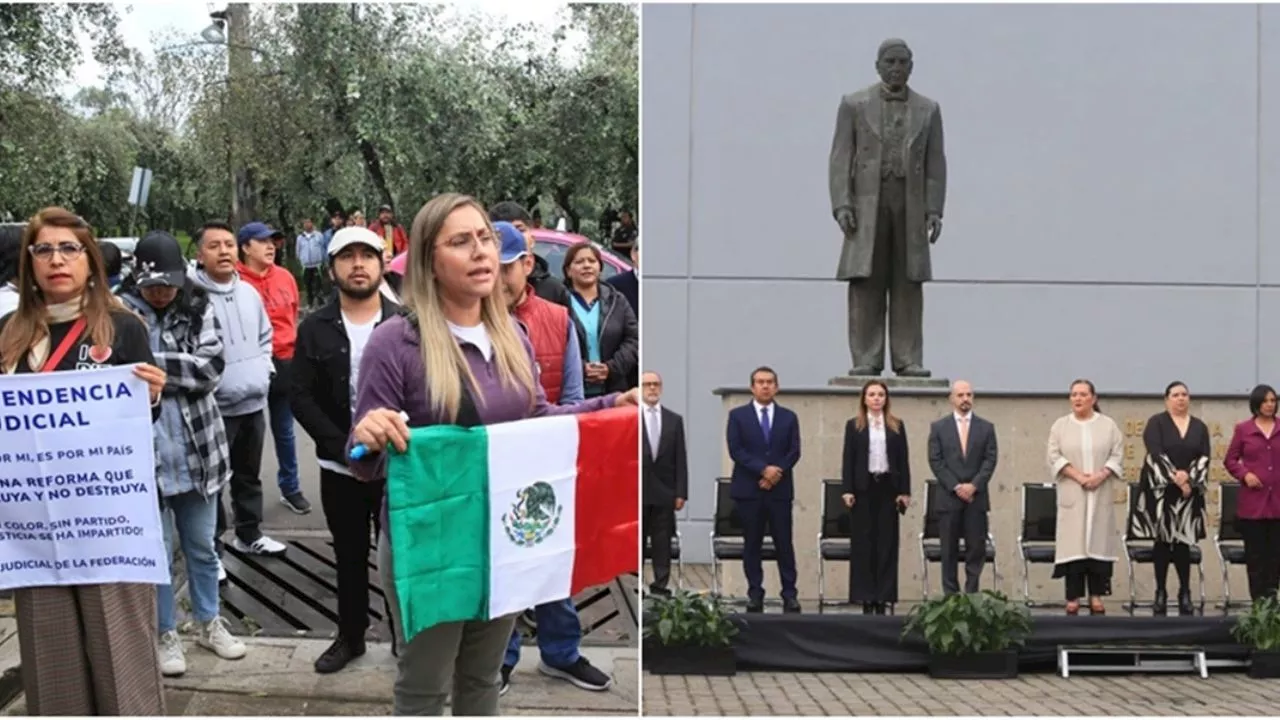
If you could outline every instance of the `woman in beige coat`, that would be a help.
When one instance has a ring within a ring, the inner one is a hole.
[[[1050,429],[1047,458],[1051,475],[1057,482],[1057,520],[1054,577],[1064,577],[1068,615],[1078,615],[1081,597],[1088,591],[1091,615],[1105,614],[1102,597],[1110,594],[1113,565],[1119,556],[1118,525],[1111,500],[1114,486],[1123,476],[1124,435],[1114,421],[1100,412],[1093,383],[1081,378],[1073,382],[1070,391],[1071,413],[1058,419]]]

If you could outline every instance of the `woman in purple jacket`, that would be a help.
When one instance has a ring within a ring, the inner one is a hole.
[[[538,382],[532,346],[509,312],[498,277],[500,268],[495,232],[482,207],[470,197],[447,193],[431,200],[416,214],[411,231],[402,302],[409,314],[387,320],[373,331],[360,363],[352,447],[406,449],[409,427],[443,424],[470,426],[494,424],[547,415],[573,414],[638,403],[637,390],[611,394],[574,406],[549,406]],[[440,715],[452,690],[452,715],[487,716],[497,715],[500,671],[515,615],[488,621],[458,622],[434,626],[418,634],[399,651],[393,706],[397,715]],[[378,561],[384,588],[394,588],[385,498]],[[372,455],[350,464],[356,476],[366,481],[385,472],[381,457]],[[394,629],[400,627],[400,613],[394,593],[388,593]]]
[[[1245,558],[1250,594],[1255,602],[1275,595],[1280,584],[1280,439],[1277,435],[1277,394],[1269,385],[1259,385],[1251,392],[1249,402],[1252,417],[1236,425],[1224,461],[1227,471],[1241,483],[1237,503],[1237,523],[1244,541]]]

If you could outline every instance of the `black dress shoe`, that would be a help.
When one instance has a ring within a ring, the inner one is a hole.
[[[783,603],[783,613],[801,613],[802,609],[800,603],[794,598],[786,598]]]
[[[673,594],[671,590],[665,587],[660,587],[656,585],[649,585],[649,591],[651,595],[662,597],[669,597]]]
[[[1167,616],[1167,604],[1168,600],[1166,591],[1162,589],[1158,589],[1155,594],[1152,610],[1154,616]]]
[[[1178,597],[1178,607],[1180,616],[1193,616],[1195,613],[1195,607],[1192,601],[1191,593],[1189,589],[1184,587],[1179,590]]]
[[[330,647],[316,660],[314,666],[316,673],[327,674],[337,672],[341,670],[353,660],[365,654],[366,646],[363,638],[350,640],[340,635]]]
[[[763,599],[749,599],[746,608],[746,613],[763,613]]]

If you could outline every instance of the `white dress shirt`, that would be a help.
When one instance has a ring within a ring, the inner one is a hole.
[[[651,456],[656,460],[658,451],[658,447],[662,430],[662,410],[660,404],[655,404],[651,405],[645,405],[645,411],[644,424],[649,441]]]
[[[876,415],[868,413],[869,445],[868,472],[873,475],[888,474],[890,469],[887,453],[886,432],[883,415]]]

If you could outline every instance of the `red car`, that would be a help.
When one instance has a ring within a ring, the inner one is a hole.
[[[588,241],[584,236],[547,229],[535,229],[531,231],[535,241],[534,250],[536,254],[546,260],[550,274],[563,280],[563,261],[568,248],[578,243]],[[596,243],[591,243],[599,250],[604,262],[600,280],[605,281],[618,274],[628,272],[633,268],[628,261],[612,251]],[[388,266],[388,271],[403,275],[406,262],[406,253],[401,253]]]

